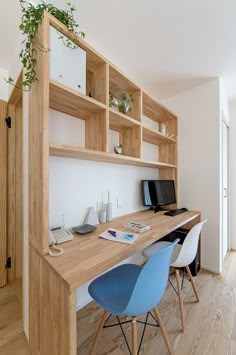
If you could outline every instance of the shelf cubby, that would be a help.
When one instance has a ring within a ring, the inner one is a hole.
[[[110,64],[109,67],[109,91],[110,91],[112,95],[116,96],[117,91],[118,92],[122,92],[127,93],[132,95],[132,110],[125,115],[129,116],[138,121],[141,121],[141,89],[135,84],[121,73],[120,71]]]
[[[101,112],[106,110],[106,106],[92,98],[86,96],[56,81],[51,80],[49,86],[49,104],[50,108],[81,119],[85,119],[90,118],[93,113],[97,112]]]
[[[101,151],[107,151],[107,143],[108,137],[107,130],[108,132],[107,113],[106,106],[92,98],[86,96],[60,83],[51,80],[49,87],[49,107],[54,110],[58,111],[79,119],[85,120],[85,147],[89,149],[95,149]]]
[[[86,62],[86,95],[93,98],[98,101],[104,104],[106,104],[108,100],[108,89],[107,91],[108,83],[108,64],[88,54],[87,53]]]
[[[52,15],[48,14],[49,21],[50,25],[60,32],[66,37],[76,44],[79,47],[86,52],[86,95],[93,98],[101,103],[106,104],[108,100],[108,64],[105,58],[101,55],[88,44],[82,38],[68,30],[68,28],[55,18]]]
[[[161,124],[165,124],[167,134],[173,138],[176,139],[177,133],[177,116],[157,101],[144,91],[143,92],[143,115],[147,117],[158,124],[158,128],[161,133]]]
[[[109,108],[109,127],[110,129],[119,133],[119,144],[122,144],[123,154],[124,156],[128,156],[132,157],[141,158],[141,123],[132,118],[129,117],[119,112]]]
[[[177,116],[168,109],[158,102],[148,94],[144,91],[143,92],[143,114],[148,117],[154,121],[158,123],[162,123],[167,121],[170,120],[176,120]]]
[[[159,146],[167,144],[171,144],[171,143],[175,144],[176,142],[176,140],[160,133],[160,132],[150,128],[144,125],[142,125],[143,133],[143,141],[144,141],[151,144]]]
[[[109,111],[109,116],[110,128],[114,130],[118,131],[121,129],[127,128],[140,127],[141,125],[141,123],[130,117],[124,114],[114,110],[110,108]]]

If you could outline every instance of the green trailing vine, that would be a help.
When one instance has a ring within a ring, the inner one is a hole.
[[[18,0],[20,1],[22,16],[19,28],[25,37],[26,37],[23,42],[24,46],[19,55],[19,57],[25,69],[24,80],[21,84],[25,91],[29,91],[34,81],[38,80],[37,74],[35,69],[37,54],[38,50],[42,51],[46,51],[50,50],[42,45],[37,37],[37,30],[42,21],[44,10],[48,12],[61,22],[73,33],[83,38],[85,37],[84,32],[78,30],[79,25],[76,22],[74,18],[74,13],[76,10],[75,6],[70,3],[66,3],[69,9],[65,10],[59,9],[52,4],[47,4],[42,0],[40,4],[36,6],[24,0]],[[66,46],[72,49],[76,48],[74,42],[66,38],[58,32],[58,39],[63,41]],[[10,84],[15,85],[14,80],[10,77],[5,81]]]

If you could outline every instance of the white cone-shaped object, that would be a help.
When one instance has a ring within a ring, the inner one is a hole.
[[[93,207],[89,207],[88,210],[87,217],[86,215],[85,221],[84,223],[86,224],[95,225],[99,224],[99,221],[96,213],[95,212],[94,208]]]

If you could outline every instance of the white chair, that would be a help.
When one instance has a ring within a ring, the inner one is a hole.
[[[174,249],[171,262],[171,267],[176,268],[175,272],[176,276],[178,295],[179,300],[182,329],[184,331],[185,324],[184,319],[183,298],[180,279],[179,270],[180,269],[186,270],[192,285],[195,294],[198,302],[199,299],[196,288],[194,284],[191,272],[189,266],[195,258],[197,251],[200,234],[203,224],[208,221],[204,219],[204,221],[197,224],[191,229],[184,240],[183,245],[177,244]],[[146,248],[142,252],[143,256],[149,258],[153,255],[159,250],[172,243],[165,241],[162,242],[158,242]]]

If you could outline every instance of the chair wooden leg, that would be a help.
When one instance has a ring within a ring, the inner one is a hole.
[[[181,286],[179,271],[180,270],[176,269],[176,276],[177,286],[179,302],[180,310],[181,319],[182,327],[183,332],[185,327],[184,316],[183,299],[182,293]]]
[[[98,342],[100,338],[102,333],[103,327],[107,318],[109,314],[106,310],[105,310],[103,314],[100,322],[99,327],[97,331],[96,335],[90,355],[94,355],[96,351],[97,345]]]
[[[188,265],[187,267],[186,265],[186,269],[192,285],[193,289],[194,292],[197,300],[198,303],[199,301],[199,297],[194,283],[191,272]]]
[[[162,321],[158,310],[159,309],[155,308],[153,310],[156,318],[159,324],[160,329],[166,345],[169,353],[169,355],[173,355],[173,352],[169,341],[167,335]]]
[[[137,328],[136,317],[133,317],[132,322],[132,355],[137,355]]]

